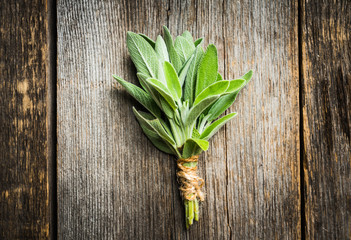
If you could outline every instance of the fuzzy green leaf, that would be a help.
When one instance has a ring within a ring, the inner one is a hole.
[[[197,39],[194,43],[195,47],[196,47],[201,44],[202,44],[203,40],[203,38],[201,38]]]
[[[239,92],[234,92],[227,95],[222,96],[213,104],[208,112],[208,114],[211,114],[210,118],[207,120],[211,121],[215,119],[219,116],[234,103],[235,100],[238,93]]]
[[[182,36],[178,36],[175,41],[174,47],[178,54],[182,63],[184,63],[193,53],[195,49],[195,47],[193,43],[188,41],[183,37]]]
[[[194,105],[198,104],[199,102],[208,97],[210,97],[216,95],[220,95],[226,91],[229,85],[229,81],[223,80],[221,81],[219,81],[212,84],[203,90],[196,98],[194,102]]]
[[[188,72],[186,76],[184,92],[184,100],[188,100],[190,105],[191,106],[192,106],[194,99],[195,90],[196,84],[196,79],[197,71],[200,61],[201,60],[204,53],[204,52],[201,46],[198,46],[195,51],[193,59],[190,64]]]
[[[158,77],[159,65],[160,64],[158,59],[156,53],[149,43],[142,37],[137,34],[132,32],[128,32],[127,37],[127,44],[129,52],[131,56],[131,58],[135,65],[138,71],[151,77],[157,78]]]
[[[152,143],[155,147],[164,152],[169,154],[173,154],[176,155],[174,147],[164,141],[157,133],[146,126],[146,124],[141,121],[138,120],[139,123],[144,133],[147,137]]]
[[[160,62],[169,61],[169,57],[167,48],[165,43],[162,37],[158,35],[155,46],[155,51],[159,58]]]
[[[133,106],[133,111],[135,115],[139,122],[142,122],[145,126],[151,130],[155,131],[159,136],[173,146],[175,146],[175,143],[173,139],[167,132],[162,125],[159,119],[155,118],[156,119],[152,119],[150,115],[146,113],[139,111],[141,112],[137,111]]]
[[[181,98],[182,92],[181,86],[176,71],[173,67],[169,62],[165,61],[163,65],[164,69],[165,77],[167,83],[167,87],[170,92],[175,100],[177,101],[178,100]]]
[[[221,74],[219,72],[217,75],[217,81],[219,81],[223,80],[223,78]]]
[[[181,86],[183,86],[184,82],[185,79],[188,73],[188,70],[191,64],[192,60],[194,56],[191,56],[184,64],[182,68],[179,73],[179,81]]]
[[[155,48],[155,41],[150,38],[144,34],[140,33],[137,34],[139,35],[145,39],[150,45],[152,48]]]
[[[156,79],[150,78],[149,77],[146,81],[154,88],[158,91],[158,92],[166,101],[172,108],[174,111],[177,107],[171,94],[165,85],[160,81]]]
[[[229,82],[229,86],[227,90],[225,91],[228,93],[230,93],[238,91],[243,87],[245,86],[246,82],[244,79],[236,79],[228,81]]]
[[[182,157],[184,158],[188,158],[194,155],[198,152],[198,148],[199,148],[204,151],[206,151],[207,150],[209,146],[209,142],[205,140],[199,139],[189,138],[191,139],[187,139],[184,145]]]
[[[204,130],[200,137],[202,139],[208,140],[209,139],[227,122],[233,118],[237,113],[232,113],[225,116],[214,122]]]
[[[191,43],[193,43],[193,38],[190,32],[188,31],[184,31],[182,35],[182,37],[183,37],[188,41]]]
[[[197,75],[197,79],[196,90],[195,96],[197,96],[207,87],[213,83],[217,80],[218,64],[218,60],[217,51],[216,47],[212,44],[208,46],[206,51],[200,63]]]
[[[244,79],[246,80],[246,84],[247,83],[251,80],[253,73],[253,71],[251,70],[249,70],[246,74],[239,78]]]
[[[156,103],[145,91],[131,83],[130,83],[115,75],[112,76],[126,89],[128,93],[132,96],[141,104],[155,116],[158,117],[162,116],[159,108]]]
[[[178,73],[180,70],[182,66],[182,63],[178,54],[175,49],[173,44],[173,40],[168,28],[165,26],[163,26],[164,32],[164,38],[167,48],[169,54],[169,58],[172,64]]]
[[[205,99],[200,102],[192,107],[186,117],[185,121],[184,121],[186,126],[192,126],[195,122],[196,120],[205,109],[218,99],[219,96],[218,95],[216,96],[212,96]]]

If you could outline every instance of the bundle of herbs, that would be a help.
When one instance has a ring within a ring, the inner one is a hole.
[[[167,27],[164,27],[164,39],[160,36],[154,41],[145,35],[128,32],[127,37],[127,45],[132,60],[136,67],[141,88],[124,80],[116,75],[112,75],[148,112],[138,111],[133,106],[133,111],[143,131],[156,148],[164,152],[176,156],[178,169],[177,173],[181,194],[185,205],[186,221],[187,228],[199,219],[199,201],[204,201],[204,194],[201,189],[205,181],[196,174],[198,157],[200,153],[207,150],[209,146],[208,140],[227,122],[234,117],[237,113],[230,113],[219,118],[234,102],[239,92],[250,80],[252,76],[251,70],[241,77],[233,80],[224,80],[218,70],[218,59],[216,45],[210,44],[204,52],[202,45],[202,37],[194,41],[190,32],[186,31],[174,41]]]

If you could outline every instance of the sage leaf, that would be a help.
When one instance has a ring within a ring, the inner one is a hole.
[[[215,119],[219,116],[227,109],[233,104],[237,96],[238,92],[234,92],[227,95],[221,96],[211,107],[208,112],[208,114],[211,114],[210,118],[207,120],[211,121]]]
[[[166,82],[167,82],[167,87],[168,89],[171,93],[174,99],[177,101],[181,98],[182,92],[181,85],[179,81],[178,76],[175,69],[173,67],[169,62],[165,61],[163,64]]]
[[[246,80],[246,84],[247,83],[251,80],[253,73],[253,72],[254,71],[250,70],[248,72],[241,77],[239,78],[244,79]]]
[[[171,94],[165,85],[160,81],[156,79],[150,78],[149,77],[146,81],[154,88],[158,91],[158,92],[166,101],[172,108],[174,111],[177,107]]]
[[[141,112],[137,111],[133,106],[133,111],[135,115],[139,122],[141,122],[150,129],[154,131],[163,139],[169,143],[173,146],[175,145],[175,143],[172,137],[169,135],[168,134],[160,122],[159,119],[155,118],[156,119],[150,119],[150,115],[149,115],[146,113]]]
[[[213,83],[217,80],[218,64],[218,60],[217,51],[216,47],[212,44],[208,46],[206,51],[200,63],[197,75],[197,79],[196,90],[195,96],[199,95],[202,90]]]
[[[157,78],[158,75],[159,65],[160,64],[156,54],[154,50],[146,40],[142,37],[132,32],[128,32],[127,37],[127,44],[129,52],[131,56],[131,58],[135,65],[138,71],[151,77]]]
[[[149,77],[146,75],[139,72],[138,71],[137,76],[138,78],[140,83],[143,87],[150,95],[157,104],[160,108],[161,107],[159,99],[160,94],[158,93],[156,89],[155,89],[146,81]]]
[[[196,98],[194,102],[194,105],[198,104],[200,102],[204,99],[208,97],[216,95],[220,95],[225,92],[230,84],[230,82],[225,80],[221,80],[223,81],[219,81],[212,84],[203,90]]]
[[[169,61],[169,57],[166,45],[162,37],[158,35],[155,46],[155,51],[159,58],[160,62]]]
[[[230,93],[238,91],[243,87],[245,86],[246,82],[244,79],[236,79],[228,81],[229,82],[229,86],[226,91],[228,93]]]
[[[174,47],[179,56],[182,63],[184,63],[193,53],[195,49],[195,47],[193,43],[188,41],[183,37],[182,36],[178,36],[175,41]]]
[[[155,41],[150,38],[144,34],[141,33],[137,34],[140,35],[142,37],[149,43],[152,48],[155,48]]]
[[[167,116],[167,117],[171,119],[174,118],[174,113],[173,109],[167,102],[164,98],[160,98],[161,109],[162,109]]]
[[[188,139],[187,139],[184,145],[182,157],[184,158],[188,158],[194,155],[194,153],[198,152],[198,148],[199,148],[204,151],[206,151],[207,150],[209,146],[209,142],[205,140],[201,139],[198,139],[190,138]]]
[[[203,40],[203,38],[201,38],[197,39],[194,43],[195,47],[196,47],[201,44],[202,44]]]
[[[219,72],[217,75],[217,81],[219,81],[223,80],[223,78],[221,74]]]
[[[156,103],[145,91],[131,83],[130,83],[115,75],[112,76],[126,89],[128,93],[132,96],[141,104],[148,110],[156,117],[160,117],[161,113],[159,108]]]
[[[196,80],[197,70],[201,59],[204,53],[204,52],[201,46],[198,46],[195,51],[194,55],[189,67],[188,72],[186,76],[184,92],[184,100],[188,100],[190,105],[191,107],[194,101],[194,97],[196,84]]]
[[[205,109],[218,99],[219,96],[218,95],[216,96],[212,96],[205,99],[200,102],[192,107],[189,112],[184,121],[185,125],[188,126],[193,126],[196,121],[196,120]]]
[[[226,123],[234,117],[237,113],[232,113],[225,116],[214,122],[206,128],[203,132],[200,137],[202,139],[208,140],[209,139]]]
[[[164,152],[170,154],[176,154],[174,147],[170,145],[170,144],[166,142],[154,131],[146,126],[145,123],[142,122],[138,120],[139,123],[144,133],[147,137],[152,143],[155,147]]]
[[[182,66],[182,63],[178,54],[175,49],[173,44],[173,40],[168,28],[165,26],[163,26],[164,32],[164,38],[167,48],[169,54],[169,58],[176,71],[179,72]]]
[[[183,37],[189,42],[193,44],[193,38],[190,32],[186,30],[186,32],[185,30],[181,36]]]
[[[192,55],[184,64],[181,70],[180,71],[179,76],[179,80],[181,87],[183,86],[185,79],[188,73],[188,70],[191,64],[193,57]]]

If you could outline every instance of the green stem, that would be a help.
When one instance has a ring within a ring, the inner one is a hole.
[[[197,222],[199,219],[199,204],[197,199],[195,199],[194,202],[194,214],[195,214],[194,218]]]
[[[189,213],[188,219],[189,225],[192,225],[193,224],[194,214],[194,201],[189,201],[189,205],[188,209]]]
[[[186,228],[188,229],[189,228],[189,224],[188,219],[189,213],[188,215],[189,212],[188,207],[189,209],[188,204],[189,201],[188,200],[184,200],[185,208],[185,212],[186,218],[185,216],[186,222]]]

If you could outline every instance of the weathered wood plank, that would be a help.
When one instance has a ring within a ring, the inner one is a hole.
[[[50,220],[48,173],[47,132],[47,75],[48,60],[47,55],[48,48],[47,41],[47,25],[48,21],[46,1],[3,1],[0,6],[0,129],[0,239],[48,239],[50,230],[49,224]]]
[[[300,237],[299,152],[299,133],[297,39],[297,6],[295,1],[287,5],[271,2],[254,5],[250,2],[234,3],[227,1],[182,1],[158,2],[142,0],[126,1],[82,1],[74,4],[67,1],[60,1],[58,7],[58,170],[59,237],[71,239],[107,238],[130,239],[218,239],[266,237],[286,238],[296,238]],[[220,71],[228,78],[236,77],[253,67],[256,73],[253,82],[246,88],[233,109],[239,111],[239,117],[225,130],[220,131],[211,142],[210,150],[200,157],[200,174],[206,181],[207,200],[201,205],[200,222],[191,227],[190,231],[185,231],[183,209],[175,176],[175,164],[172,158],[159,152],[144,137],[130,109],[135,104],[122,88],[113,91],[111,73],[117,73],[129,81],[137,82],[126,48],[126,30],[142,32],[154,38],[161,33],[161,26],[167,24],[174,35],[188,29],[196,37],[205,36],[205,44],[215,43],[219,49]]]
[[[345,1],[302,1],[301,7],[302,23],[302,62],[303,84],[303,118],[304,140],[304,174],[305,180],[304,185],[306,209],[306,235],[308,239],[351,239],[351,145],[350,141],[351,111],[351,1]]]
[[[301,239],[300,205],[299,142],[299,81],[298,58],[298,10],[297,1],[239,1],[233,2],[227,1],[225,5],[225,48],[226,52],[225,67],[225,77],[231,79],[238,77],[250,69],[254,70],[253,80],[241,93],[231,110],[238,112],[238,116],[226,126],[227,148],[227,159],[226,168],[222,170],[227,179],[227,195],[228,221],[233,239]]]
[[[160,33],[163,25],[167,24],[167,12],[168,6],[166,2],[144,1],[126,1],[60,1],[57,8],[58,16],[58,189],[58,236],[62,239],[167,239],[174,233],[174,210],[173,206],[174,196],[172,190],[175,179],[175,165],[172,158],[154,148],[143,134],[131,110],[132,105],[140,106],[119,86],[117,90],[113,87],[115,82],[112,78],[113,72],[127,80],[137,83],[136,75],[126,47],[126,30],[145,33],[154,39]]]

